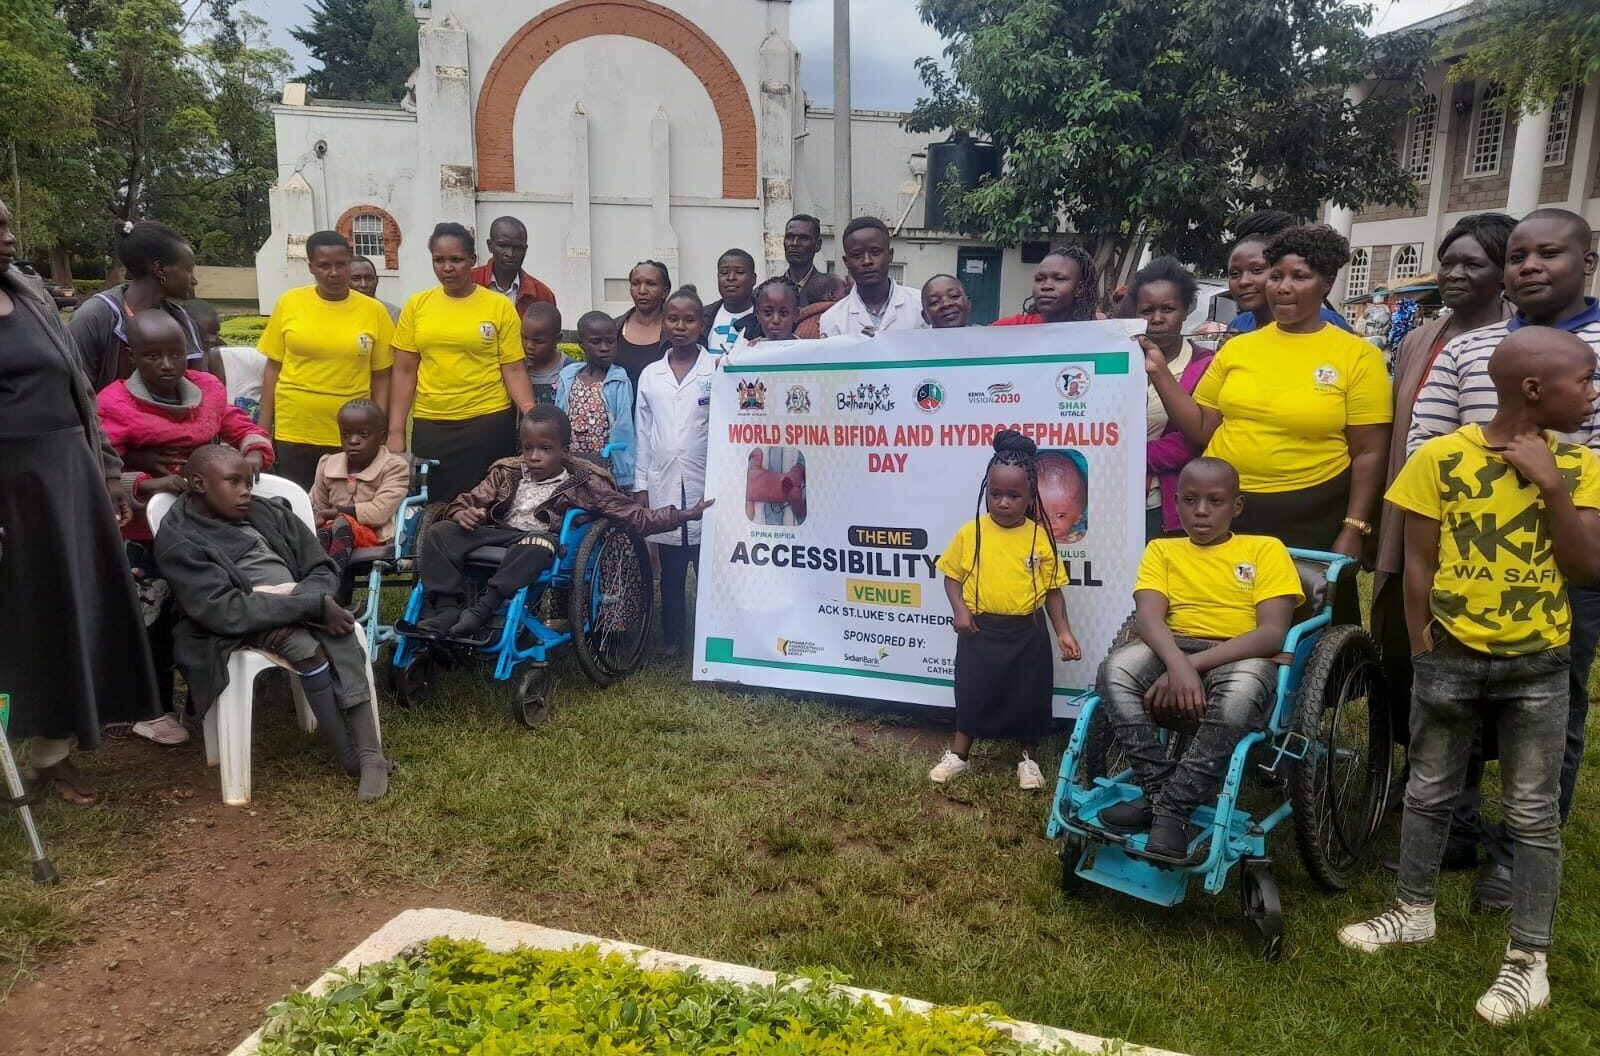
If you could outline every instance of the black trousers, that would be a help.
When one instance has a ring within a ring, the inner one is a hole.
[[[659,544],[658,549],[660,563],[661,587],[662,638],[667,647],[684,646],[687,632],[687,576],[689,567],[693,565],[698,573],[700,546],[696,544],[691,546]]]
[[[506,547],[506,552],[498,568],[489,578],[488,587],[505,598],[534,583],[542,572],[555,562],[556,538],[547,533],[489,526],[468,530],[453,521],[442,521],[428,528],[419,564],[423,581],[433,601],[459,604],[467,592],[464,571],[467,555],[478,548],[488,546]]]
[[[308,492],[314,483],[317,465],[323,456],[340,452],[340,446],[329,447],[279,440],[274,440],[275,461],[271,473],[292,481]]]

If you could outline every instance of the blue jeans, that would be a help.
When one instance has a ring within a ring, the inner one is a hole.
[[[1152,801],[1153,814],[1188,822],[1195,808],[1214,799],[1220,790],[1233,751],[1245,734],[1263,725],[1274,700],[1278,666],[1270,659],[1247,659],[1217,667],[1200,675],[1207,700],[1207,710],[1181,760],[1170,760],[1159,738],[1159,728],[1147,712],[1143,696],[1167,669],[1154,651],[1141,640],[1114,649],[1101,666],[1097,688],[1119,744],[1127,754],[1143,793]],[[1209,640],[1178,638],[1176,643],[1185,654],[1196,653],[1217,644]]]
[[[1569,645],[1571,661],[1568,683],[1568,710],[1560,779],[1559,806],[1563,826],[1570,814],[1575,794],[1575,786],[1584,751],[1586,722],[1589,709],[1588,682],[1600,639],[1600,588],[1569,586],[1568,593],[1572,616],[1571,636]],[[1508,868],[1513,865],[1513,842],[1503,823],[1484,825],[1484,844],[1486,852],[1492,860]]]
[[[1539,953],[1549,949],[1561,873],[1561,843],[1559,799],[1561,747],[1566,735],[1569,658],[1567,647],[1516,657],[1498,657],[1467,648],[1433,624],[1434,649],[1413,658],[1415,674],[1411,720],[1410,776],[1405,795],[1397,894],[1404,902],[1433,903],[1454,804],[1465,782],[1475,740],[1485,716],[1496,722],[1502,771],[1502,806],[1508,833],[1515,846],[1518,865],[1513,874],[1511,942],[1517,948]]]

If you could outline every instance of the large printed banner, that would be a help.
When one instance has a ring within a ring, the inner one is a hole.
[[[695,678],[898,702],[951,706],[956,634],[937,559],[960,525],[978,512],[983,477],[997,431],[1016,427],[1039,444],[1039,491],[1069,576],[1065,602],[1085,659],[1056,665],[1056,714],[1067,715],[1070,697],[1093,683],[1096,667],[1129,611],[1145,518],[1145,380],[1139,348],[1129,335],[1144,328],[1142,320],[928,331],[762,344],[727,357],[712,386],[707,495],[718,500],[705,520],[697,606]]]

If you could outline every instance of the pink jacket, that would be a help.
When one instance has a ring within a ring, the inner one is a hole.
[[[202,445],[221,441],[243,452],[260,451],[264,468],[271,468],[275,458],[270,436],[243,411],[228,401],[224,384],[210,374],[189,369],[179,387],[180,405],[168,405],[155,401],[137,374],[109,385],[98,394],[97,403],[102,426],[112,447],[121,456],[130,448],[172,448],[176,456],[166,467],[169,473],[177,474],[191,452]],[[151,475],[127,469],[121,478],[136,509],[134,520],[122,530],[125,539],[149,542],[152,537],[138,498],[137,487]]]
[[[1177,478],[1183,467],[1202,452],[1187,440],[1177,426],[1170,422],[1159,438],[1147,443],[1147,472],[1157,477],[1160,485],[1164,529],[1174,531],[1181,527],[1177,516],[1176,499]],[[1184,392],[1192,394],[1216,353],[1191,345],[1191,359],[1180,377],[1180,386]]]

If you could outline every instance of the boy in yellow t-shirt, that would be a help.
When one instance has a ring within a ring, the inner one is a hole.
[[[1097,687],[1120,747],[1127,753],[1143,795],[1100,811],[1099,822],[1105,828],[1125,834],[1149,829],[1145,852],[1170,859],[1184,859],[1196,831],[1189,821],[1195,809],[1218,794],[1232,753],[1244,735],[1264,722],[1274,699],[1277,671],[1272,659],[1282,650],[1296,604],[1305,598],[1288,548],[1275,538],[1232,534],[1231,523],[1243,508],[1239,477],[1232,464],[1203,456],[1190,462],[1178,476],[1177,511],[1186,537],[1151,540],[1140,563],[1134,591],[1137,639],[1113,651],[1101,666]],[[1198,727],[1181,759],[1169,759],[1157,728],[1172,725]]]
[[[1504,822],[1514,845],[1510,942],[1498,977],[1477,1002],[1478,1015],[1497,1025],[1524,1017],[1550,1001],[1546,963],[1560,882],[1561,844],[1558,790],[1567,725],[1570,613],[1565,580],[1600,580],[1600,460],[1593,451],[1550,435],[1578,431],[1596,406],[1595,354],[1577,335],[1545,327],[1521,326],[1500,342],[1487,363],[1499,403],[1491,421],[1427,440],[1404,465],[1385,498],[1405,512],[1404,605],[1414,669],[1409,763],[1395,908],[1338,932],[1341,943],[1364,952],[1434,938],[1437,879],[1455,798],[1462,788],[1476,736],[1485,717],[1495,722],[1498,737]]]

